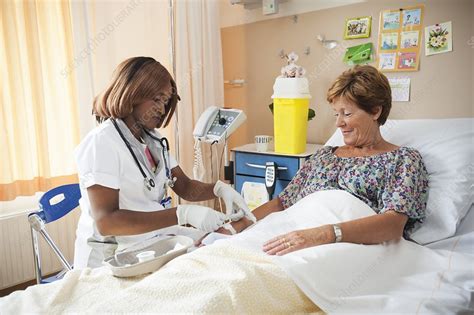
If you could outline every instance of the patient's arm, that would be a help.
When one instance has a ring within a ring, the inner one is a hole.
[[[393,211],[386,211],[385,213],[345,222],[339,224],[341,228],[343,237],[341,241],[362,244],[378,244],[387,241],[398,239],[402,237],[405,225],[408,219],[407,215]]]
[[[342,242],[347,242],[359,244],[378,244],[387,241],[398,239],[402,237],[404,228],[408,218],[405,214],[398,213],[394,211],[388,211],[384,213],[345,222],[339,224],[342,231]],[[274,238],[265,243],[263,249],[267,253],[273,255],[281,255],[301,249],[335,242],[335,237],[334,230],[332,225],[324,225],[319,227],[295,231]]]
[[[259,221],[268,215],[273,212],[280,211],[284,209],[279,197],[278,196],[270,201],[258,207],[252,211],[252,212]]]
[[[281,200],[277,197],[272,200],[256,208],[252,212],[259,221],[271,213],[274,212],[283,210],[283,206],[280,201]],[[244,230],[251,225],[253,222],[244,217],[241,220],[230,223],[233,227],[238,233]],[[226,234],[231,234],[228,230],[223,228],[219,228],[216,232]]]

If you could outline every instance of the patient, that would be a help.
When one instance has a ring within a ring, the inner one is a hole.
[[[361,244],[376,244],[409,236],[410,231],[416,222],[422,222],[425,216],[428,186],[427,172],[419,152],[412,148],[398,146],[388,142],[381,136],[380,128],[386,121],[391,108],[391,90],[387,78],[371,65],[356,66],[339,76],[328,91],[327,98],[334,112],[336,125],[342,133],[345,145],[340,147],[323,147],[308,159],[289,184],[276,198],[257,208],[253,212],[259,221],[272,212],[284,210],[311,193],[322,190],[344,190],[365,202],[378,214],[376,215],[332,225],[325,225],[303,230],[299,230],[267,240],[262,250],[271,255],[281,255],[308,247],[337,242],[347,242]],[[233,223],[235,231],[242,231],[252,223],[244,219]],[[226,233],[222,228],[219,232]]]

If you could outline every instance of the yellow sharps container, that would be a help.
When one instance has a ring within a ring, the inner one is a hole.
[[[275,152],[279,153],[294,154],[302,153],[306,151],[307,128],[307,122],[309,107],[309,101],[311,97],[309,93],[309,84],[307,78],[282,78],[277,78],[273,87],[274,93],[272,96],[273,100],[274,120],[274,136]]]

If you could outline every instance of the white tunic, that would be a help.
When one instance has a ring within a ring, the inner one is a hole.
[[[75,156],[78,167],[79,180],[81,188],[82,197],[80,201],[81,213],[76,234],[74,268],[97,267],[101,266],[103,259],[114,254],[115,250],[123,249],[135,243],[154,236],[160,232],[157,231],[129,236],[104,236],[99,233],[95,223],[91,216],[91,207],[87,192],[87,188],[94,185],[99,185],[119,190],[119,207],[126,210],[149,212],[164,209],[160,202],[163,198],[165,192],[164,187],[166,175],[161,151],[157,152],[152,152],[159,165],[155,173],[151,172],[151,167],[147,164],[143,147],[134,143],[130,132],[124,123],[120,120],[116,120],[122,131],[130,141],[145,173],[153,177],[157,188],[152,197],[144,192],[144,178],[130,152],[111,121],[107,120],[90,132],[83,140],[75,150]],[[169,170],[178,165],[175,159],[170,155]],[[162,138],[155,130],[154,135]],[[158,143],[157,147],[162,148]]]

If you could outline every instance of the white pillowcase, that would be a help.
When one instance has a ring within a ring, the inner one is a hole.
[[[456,119],[404,120],[388,120],[385,125],[381,127],[381,132],[384,139],[396,145],[415,148],[420,152],[429,175],[429,193],[424,223],[417,225],[411,234],[411,238],[419,243],[424,244],[447,238],[454,235],[457,227],[473,203],[473,190],[474,166],[473,162],[474,150],[474,134],[473,130],[474,118],[461,118]],[[338,129],[327,142],[327,146],[339,146],[344,145],[342,134]]]

